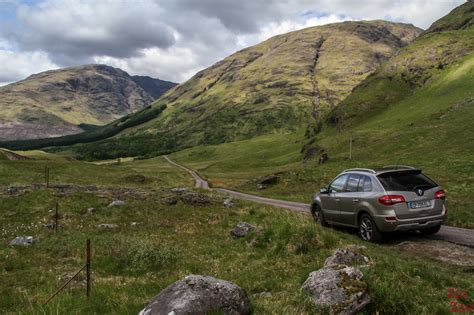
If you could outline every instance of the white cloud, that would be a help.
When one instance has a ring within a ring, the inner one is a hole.
[[[3,85],[25,78],[31,74],[58,68],[58,66],[51,62],[46,54],[42,52],[35,52],[17,53],[5,50],[0,50],[0,85]]]

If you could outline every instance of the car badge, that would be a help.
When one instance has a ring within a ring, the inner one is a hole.
[[[424,192],[422,189],[417,189],[416,192],[418,196],[423,196]]]

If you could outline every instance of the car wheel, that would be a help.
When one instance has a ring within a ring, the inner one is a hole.
[[[383,236],[382,234],[378,229],[370,215],[366,214],[363,214],[360,219],[359,222],[359,234],[363,240],[371,242],[379,243],[383,241]]]
[[[324,218],[324,215],[321,208],[317,205],[314,205],[311,211],[315,223],[319,224],[322,226],[329,226]]]
[[[421,233],[425,235],[433,235],[440,231],[441,225],[439,225],[437,226],[431,227],[426,229],[420,230]]]

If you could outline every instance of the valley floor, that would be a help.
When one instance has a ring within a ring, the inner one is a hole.
[[[149,160],[96,164],[73,161],[50,155],[41,155],[38,160],[0,161],[0,223],[0,313],[105,313],[124,314],[137,313],[155,295],[168,285],[188,274],[205,274],[232,281],[247,291],[257,314],[310,314],[318,312],[300,287],[310,272],[320,268],[334,249],[351,244],[366,245],[365,253],[375,262],[371,268],[363,270],[373,302],[361,313],[400,314],[449,314],[450,306],[446,291],[451,287],[474,292],[472,269],[474,250],[436,241],[427,241],[411,236],[396,238],[384,246],[362,243],[356,235],[346,231],[318,227],[305,215],[284,211],[277,208],[240,201],[235,208],[228,209],[221,207],[226,195],[207,193],[212,202],[202,205],[188,204],[168,188],[194,186],[194,181],[187,173],[159,158]],[[47,304],[42,304],[62,283],[84,263],[84,247],[86,238],[91,238],[93,282],[91,301],[85,300],[83,277]],[[262,228],[262,233],[236,240],[229,236],[229,231],[242,220]],[[36,241],[33,245],[23,248],[8,246],[10,240],[19,235],[33,236]],[[54,206],[58,201],[60,217],[58,233],[44,228],[43,224],[53,222]],[[43,182],[45,163],[50,167],[50,189],[30,184]],[[108,207],[110,202],[119,199],[125,201],[124,206]],[[103,229],[99,224],[117,224],[117,228]],[[176,205],[168,205],[170,198],[180,199]]]

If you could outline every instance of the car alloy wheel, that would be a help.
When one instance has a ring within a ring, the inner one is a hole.
[[[368,217],[363,217],[360,223],[359,232],[362,238],[367,241],[371,241],[373,237],[373,225],[371,221]]]

